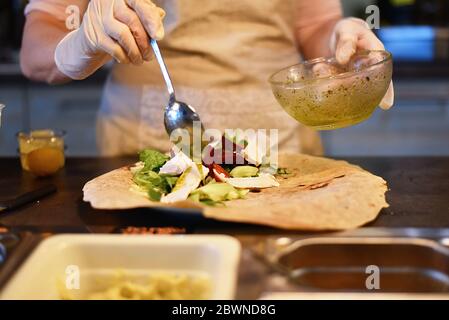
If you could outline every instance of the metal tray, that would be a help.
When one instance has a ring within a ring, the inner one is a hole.
[[[22,232],[18,233],[6,231],[4,232],[0,231],[0,290],[12,274],[16,271],[18,267],[33,249],[42,238],[42,236],[34,235],[28,232]]]
[[[440,242],[426,239],[411,238],[337,238],[318,237],[292,241],[287,238],[278,238],[275,246],[271,245],[265,248],[264,257],[274,268],[288,276],[292,283],[297,284],[299,290],[326,292],[332,291],[347,292],[384,292],[407,293],[449,293],[449,249]],[[374,280],[370,275],[378,278]]]
[[[0,233],[0,267],[5,263],[7,258],[12,250],[17,246],[20,241],[20,239],[18,235],[10,233]]]

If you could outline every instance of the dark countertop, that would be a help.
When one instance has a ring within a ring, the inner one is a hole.
[[[94,210],[87,204],[82,202],[82,185],[94,177],[126,164],[132,163],[136,159],[130,158],[116,158],[102,159],[86,158],[68,159],[65,169],[50,179],[36,179],[30,173],[22,172],[18,159],[0,158],[0,200],[49,182],[56,184],[59,192],[37,202],[8,213],[0,213],[0,223],[12,229],[54,233],[65,232],[112,232],[123,226],[171,226],[186,227],[188,232],[201,233],[222,233],[236,235],[243,247],[238,280],[237,299],[257,299],[264,293],[274,291],[294,291],[298,289],[257,257],[251,249],[269,240],[268,235],[285,235],[289,232],[259,226],[227,223],[205,219],[198,215],[174,213],[167,211],[145,209],[116,212],[109,212]],[[292,237],[329,236],[382,236],[423,237],[440,239],[449,237],[449,157],[427,158],[377,158],[347,158],[347,160],[383,177],[388,181],[390,189],[387,195],[387,199],[391,206],[381,212],[376,221],[360,229],[336,234],[324,234],[293,232]],[[0,286],[5,283],[36,244],[47,234],[30,234],[26,240],[0,272]]]
[[[133,158],[68,158],[65,169],[52,178],[38,179],[21,170],[19,160],[14,158],[0,158],[0,199],[6,199],[20,192],[30,190],[37,185],[53,182],[58,186],[58,192],[40,201],[7,213],[0,213],[0,223],[7,227],[24,227],[43,231],[86,232],[110,232],[119,227],[128,226],[145,226],[149,227],[166,226],[186,227],[189,232],[202,233],[260,234],[277,234],[286,232],[265,227],[221,222],[202,218],[200,215],[149,209],[130,210],[117,212],[95,210],[82,201],[82,186],[90,179],[116,168],[133,162]],[[383,177],[388,182],[390,190],[387,194],[387,200],[390,204],[389,208],[383,210],[377,219],[366,227],[417,228],[449,228],[449,157],[405,157],[401,158],[375,157],[371,158],[347,158],[345,159]]]

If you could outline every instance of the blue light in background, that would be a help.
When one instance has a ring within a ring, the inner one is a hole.
[[[435,34],[435,28],[428,26],[396,26],[392,27],[383,27],[377,32],[379,37],[384,44],[387,50],[392,53],[396,61],[416,61],[429,62],[434,60]]]

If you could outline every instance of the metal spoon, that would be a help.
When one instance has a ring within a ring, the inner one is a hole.
[[[170,76],[156,40],[152,39],[150,42],[156,58],[158,62],[170,96],[168,104],[165,109],[164,120],[165,129],[169,135],[177,129],[185,129],[189,131],[190,137],[193,137],[193,122],[197,120],[200,124],[200,118],[193,107],[183,102],[176,100],[175,91]],[[201,132],[203,129],[202,124],[201,126]],[[192,145],[193,139],[192,138],[191,143]]]

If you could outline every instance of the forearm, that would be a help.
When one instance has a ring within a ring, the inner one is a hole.
[[[340,16],[336,16],[317,24],[309,26],[305,26],[297,30],[297,38],[299,49],[305,59],[311,59],[321,57],[326,57],[331,55],[330,43],[330,39],[334,28],[337,23],[341,18]]]
[[[71,80],[57,69],[54,59],[55,49],[60,41],[69,31],[65,26],[64,22],[59,21],[47,13],[39,12],[33,12],[28,15],[24,30],[20,60],[21,68],[24,75],[32,80],[45,82],[54,84],[67,82]]]

